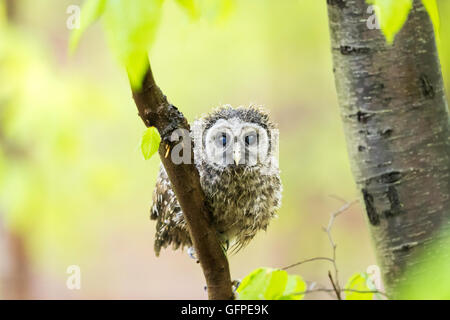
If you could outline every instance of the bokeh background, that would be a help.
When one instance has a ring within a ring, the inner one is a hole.
[[[66,25],[68,6],[82,2],[73,0],[0,0],[0,8],[9,3],[8,13],[0,9],[0,298],[129,299],[206,299],[201,268],[184,252],[164,251],[158,259],[153,252],[154,222],[149,220],[149,210],[159,162],[158,156],[145,162],[138,147],[144,129],[132,99],[126,74],[112,56],[99,22],[88,30],[74,55],[68,53],[69,30]],[[343,206],[333,195],[352,202],[357,196],[349,166],[334,86],[325,0],[237,0],[225,17],[191,20],[173,0],[166,0],[160,27],[150,57],[156,80],[172,102],[191,120],[221,104],[243,105],[258,104],[266,106],[280,130],[280,163],[284,187],[282,208],[266,233],[261,232],[249,246],[230,258],[232,278],[241,278],[257,267],[283,267],[306,258],[331,255],[331,245],[322,229],[328,222],[330,214]],[[365,271],[375,260],[361,207],[358,203],[336,220],[333,230],[341,284],[354,272]],[[441,19],[440,53],[448,93],[450,88],[450,0],[439,0]],[[327,285],[328,262],[310,262],[290,270],[307,280]],[[81,269],[81,290],[69,290],[66,285],[69,265],[78,265]],[[307,298],[327,298],[327,295],[311,294]]]

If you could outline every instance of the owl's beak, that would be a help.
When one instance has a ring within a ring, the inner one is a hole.
[[[238,165],[241,159],[241,153],[239,148],[236,148],[233,152],[233,158],[235,165]]]

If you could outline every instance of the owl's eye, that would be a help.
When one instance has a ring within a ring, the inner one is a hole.
[[[244,141],[245,139],[245,144],[248,146],[254,145],[256,143],[257,139],[257,134],[254,132],[251,133],[245,136]]]
[[[222,147],[226,147],[228,142],[228,135],[226,133],[222,132],[217,135],[216,140],[217,144]]]

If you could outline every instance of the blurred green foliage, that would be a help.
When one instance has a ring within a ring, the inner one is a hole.
[[[139,89],[148,66],[147,57],[148,51],[153,44],[162,14],[162,7],[164,0],[136,0],[132,1],[122,0],[85,0],[81,16],[81,27],[73,32],[70,43],[70,47],[73,52],[78,43],[82,34],[86,28],[103,15],[104,21],[104,26],[111,48],[116,55],[119,61],[124,65],[127,70],[130,82],[133,89]],[[211,7],[220,13],[215,15],[222,17],[232,8],[231,0],[175,0],[179,5],[185,9],[192,18],[197,18],[202,11],[211,12]]]
[[[78,45],[81,37],[88,27],[98,20],[103,13],[105,9],[106,3],[107,0],[91,0],[83,2],[82,13],[82,18],[80,20],[80,27],[73,30],[70,40],[69,44],[70,50],[73,53]]]
[[[0,176],[0,210],[9,227],[26,236],[32,252],[38,256],[44,253],[40,250],[44,245],[50,245],[59,254],[66,257],[74,250],[92,250],[95,246],[95,241],[88,236],[80,237],[86,220],[90,218],[90,207],[106,195],[118,190],[117,185],[121,180],[121,169],[119,164],[105,157],[93,143],[94,135],[93,128],[107,125],[114,113],[106,108],[111,102],[106,95],[100,93],[96,84],[58,71],[45,48],[30,35],[3,23],[0,28]]]

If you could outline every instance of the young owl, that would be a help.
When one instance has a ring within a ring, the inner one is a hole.
[[[259,230],[266,230],[270,220],[276,216],[276,211],[280,207],[282,187],[279,172],[277,155],[278,149],[278,132],[266,113],[258,107],[238,107],[224,106],[195,121],[191,128],[191,137],[194,141],[194,154],[195,164],[199,172],[201,186],[205,194],[207,203],[212,215],[212,222],[225,249],[231,247],[236,252],[249,243]],[[182,211],[173,191],[165,169],[161,166],[153,196],[153,205],[151,209],[151,219],[157,220],[154,248],[158,257],[161,248],[172,245],[173,249],[188,247],[193,247]]]

